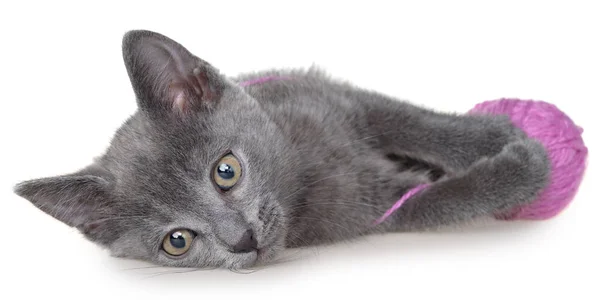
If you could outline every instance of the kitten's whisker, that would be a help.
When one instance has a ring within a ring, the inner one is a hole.
[[[307,245],[310,243],[305,239],[299,234],[291,231],[290,231],[286,234],[292,237],[292,238],[300,243],[297,244],[302,245]]]
[[[162,268],[166,268],[168,267],[160,266],[145,266],[143,267],[135,267],[122,269],[119,271],[133,271],[138,270],[151,269]]]
[[[205,270],[201,268],[193,268],[191,269],[178,271],[174,270],[156,273],[148,276],[144,277],[144,279],[149,279],[155,277],[172,274],[178,274],[196,272],[196,271]]]
[[[350,229],[339,224],[331,221],[326,218],[311,217],[303,216],[296,216],[295,219],[299,219],[312,220],[320,221],[324,222],[328,224],[334,225],[346,231],[350,232]]]
[[[266,268],[278,265],[280,265],[294,261],[301,259],[297,257],[294,258],[290,257],[278,257],[278,258],[271,260],[270,261],[258,264],[253,267],[257,270],[262,270]]]
[[[388,131],[373,135],[362,138],[357,139],[347,143],[339,147],[346,147],[351,145],[357,142],[374,138],[380,137],[385,135],[391,133],[398,131],[397,129],[393,129]]]
[[[286,255],[285,257],[282,257],[274,261],[274,264],[277,265],[291,262],[301,260],[300,254],[299,251],[295,251],[295,253],[291,253],[290,255]],[[318,251],[315,251],[311,250],[311,251],[315,256],[318,255]],[[315,247],[310,248],[316,250],[316,247]]]
[[[229,268],[229,271],[239,274],[246,275],[254,273],[258,271],[258,269],[254,270],[250,269],[243,269]]]
[[[373,208],[378,210],[380,212],[381,208],[375,205],[367,203],[356,202],[350,201],[342,201],[344,200],[337,202],[331,202],[301,203],[293,206],[287,207],[290,209],[295,209],[309,207],[317,207],[321,205],[329,205],[353,207],[365,208]]]
[[[281,199],[280,201],[283,201],[298,193],[298,192],[315,184],[325,180],[341,176],[345,176],[350,175],[357,174],[360,172],[346,172],[348,173],[344,173],[328,176],[312,182],[298,189],[297,190]]]

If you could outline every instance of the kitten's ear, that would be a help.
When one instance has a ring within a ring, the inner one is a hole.
[[[225,80],[216,69],[206,62],[199,59],[178,43],[160,34],[148,31],[130,31],[123,37],[123,58],[134,90],[138,101],[138,105],[143,111],[162,114],[184,114],[214,104],[220,97],[225,86]]]
[[[93,231],[100,224],[99,221],[106,213],[107,206],[109,199],[109,183],[106,178],[100,176],[94,167],[89,167],[74,174],[36,179],[22,182],[16,185],[14,189],[15,193],[22,197],[27,199],[41,210],[70,226],[75,227],[85,232]]]

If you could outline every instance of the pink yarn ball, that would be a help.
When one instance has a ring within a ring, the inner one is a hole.
[[[541,220],[553,217],[563,210],[573,199],[578,189],[584,174],[588,150],[581,136],[583,129],[575,124],[569,117],[554,105],[541,101],[513,99],[501,99],[484,102],[479,104],[469,111],[470,114],[501,114],[508,115],[514,124],[523,130],[529,137],[537,140],[544,145],[551,161],[551,172],[549,185],[539,194],[537,199],[529,205],[515,208],[511,213],[495,217],[499,219],[513,220],[518,219]]]

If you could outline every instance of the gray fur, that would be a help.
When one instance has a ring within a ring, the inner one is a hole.
[[[269,261],[284,248],[331,243],[370,234],[397,231],[433,229],[503,212],[512,207],[529,203],[548,182],[549,163],[542,145],[528,139],[505,118],[461,115],[436,112],[331,79],[317,70],[268,71],[229,79],[172,40],[153,32],[131,31],[123,39],[124,60],[140,108],[116,133],[106,153],[89,166],[73,174],[27,181],[16,186],[15,192],[64,223],[78,228],[88,239],[111,250],[113,255],[145,260],[168,266],[243,268]],[[210,176],[215,163],[226,151],[231,151],[242,161],[244,174],[237,186],[226,194],[217,192]],[[189,228],[198,234],[190,251],[181,257],[171,258],[160,247],[164,235],[174,228]],[[434,183],[431,187],[412,198],[388,220],[377,226],[370,225],[405,192],[419,183]],[[254,229],[260,252],[232,253],[229,249],[249,229]],[[239,81],[275,74],[286,78],[242,88]]]

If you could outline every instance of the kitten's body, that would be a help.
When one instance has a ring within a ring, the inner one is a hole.
[[[505,211],[517,205],[529,203],[547,182],[548,164],[543,148],[501,117],[468,116],[438,113],[330,79],[316,71],[273,71],[227,79],[206,63],[196,59],[176,43],[154,33],[132,32],[124,39],[124,57],[141,108],[117,133],[107,153],[91,166],[74,174],[22,183],[16,191],[50,214],[68,224],[79,228],[92,240],[109,248],[115,255],[143,259],[166,265],[243,267],[271,259],[282,248],[333,242],[378,232],[434,228]],[[244,175],[235,188],[226,193],[217,192],[210,180],[214,164],[227,150],[237,155],[244,166]],[[160,240],[172,228],[188,228],[198,233],[190,252],[174,259],[161,252]],[[372,223],[405,192],[418,184],[432,182],[432,186],[411,199],[389,219],[376,227]],[[250,253],[232,253],[229,249],[248,228],[254,231],[259,249]],[[241,87],[240,82],[267,76],[278,76],[276,80]]]
[[[305,71],[272,71],[235,78],[236,82],[264,77],[276,77],[266,83],[251,86],[246,89],[289,139],[301,162],[299,171],[304,179],[303,188],[288,199],[286,205],[299,206],[292,212],[290,231],[295,234],[287,237],[291,246],[335,241],[375,232],[434,228],[470,218],[477,213],[474,208],[457,214],[440,215],[430,219],[396,221],[378,226],[370,226],[409,189],[421,183],[431,183],[466,171],[476,160],[497,155],[510,140],[523,138],[505,117],[460,116],[453,114],[436,113],[378,93],[358,88],[348,83],[332,80],[317,70]],[[427,146],[416,145],[422,140]],[[301,237],[302,241],[295,240],[294,236]]]

